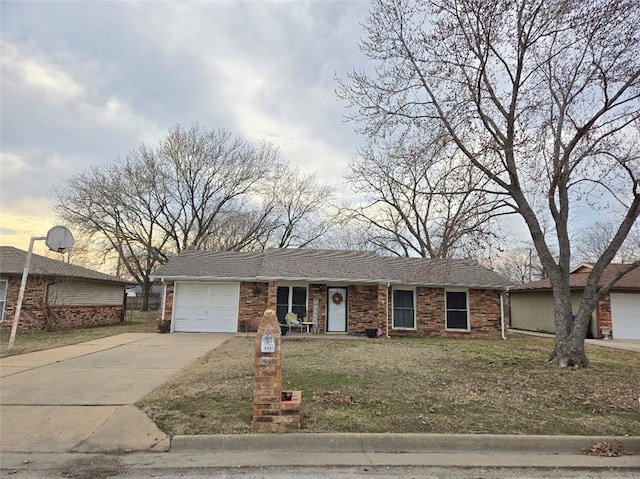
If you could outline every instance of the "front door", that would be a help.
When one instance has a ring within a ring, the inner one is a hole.
[[[347,332],[347,288],[335,287],[331,287],[327,289],[328,299],[328,307],[327,332]]]

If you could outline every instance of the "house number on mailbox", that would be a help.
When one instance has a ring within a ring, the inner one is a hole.
[[[266,334],[262,336],[261,345],[261,352],[264,353],[274,353],[275,351],[275,340],[273,335],[271,334]]]

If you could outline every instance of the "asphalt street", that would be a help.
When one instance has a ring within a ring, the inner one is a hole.
[[[0,469],[0,477],[6,478],[53,479],[99,479],[119,477],[129,479],[168,478],[194,479],[207,478],[236,479],[295,479],[299,478],[314,479],[392,479],[396,478],[409,479],[538,479],[546,478],[587,479],[637,479],[639,470],[623,469],[596,469],[582,468],[574,469],[546,467],[456,467],[428,466],[327,466],[295,467],[287,466],[220,468],[214,467],[169,467],[157,468],[150,464],[133,465],[121,463],[117,457],[105,456],[86,462],[80,458],[57,465],[49,469],[39,469],[28,464],[19,469]]]
[[[373,452],[345,453],[326,452],[313,454],[291,451],[288,455],[272,451],[248,450],[241,454],[236,452],[198,452],[164,453],[136,452],[121,454],[75,453],[2,453],[1,478],[33,478],[100,479],[116,477],[129,478],[200,478],[204,477],[227,478],[356,478],[360,479],[397,478],[480,478],[484,479],[511,478],[558,478],[627,479],[640,477],[640,461],[638,456],[598,457],[570,454],[498,452],[463,452],[377,453]]]

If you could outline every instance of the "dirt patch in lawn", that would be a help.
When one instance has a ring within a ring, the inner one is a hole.
[[[544,362],[553,346],[550,340],[531,337],[511,337],[508,341],[480,340],[402,339],[283,341],[283,389],[303,390],[302,430],[309,432],[388,432],[605,435],[640,435],[640,414],[637,398],[640,393],[640,354],[594,347],[587,350],[592,366],[587,369],[560,369]],[[145,398],[139,405],[167,434],[251,433],[253,338],[237,337],[211,352],[168,383]]]

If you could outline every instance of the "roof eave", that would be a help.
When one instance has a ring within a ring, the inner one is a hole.
[[[28,276],[31,277],[37,276],[48,277],[54,277],[74,279],[92,281],[97,281],[105,283],[132,284],[136,284],[135,282],[119,279],[103,278],[99,278],[84,276],[65,274],[58,273],[52,272],[47,272],[29,271]],[[5,271],[0,272],[0,276],[10,276],[8,275],[22,276],[23,271],[17,272]]]
[[[299,282],[335,284],[349,283],[364,284],[382,284],[445,288],[448,287],[456,287],[474,289],[486,289],[506,291],[510,286],[491,284],[478,284],[474,283],[466,284],[458,283],[426,282],[407,282],[394,279],[380,278],[375,279],[357,278],[319,277],[293,276],[289,277],[283,276],[267,276],[245,277],[230,276],[226,277],[219,276],[191,275],[152,275],[151,278],[155,280],[167,281],[215,281],[220,282],[229,281],[252,282],[287,281],[288,282]]]

